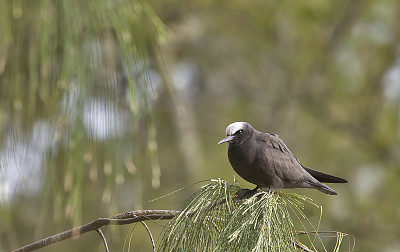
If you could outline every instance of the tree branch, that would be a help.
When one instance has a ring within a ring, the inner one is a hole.
[[[94,231],[104,226],[111,225],[122,225],[134,223],[143,221],[148,220],[164,220],[171,219],[177,215],[180,211],[172,210],[139,210],[135,211],[131,211],[116,215],[111,217],[105,218],[100,218],[91,222],[75,228],[48,237],[32,243],[25,246],[17,249],[12,252],[23,252],[36,250],[61,241],[68,239],[72,237],[79,236],[90,231]]]

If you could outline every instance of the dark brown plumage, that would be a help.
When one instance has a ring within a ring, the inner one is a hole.
[[[314,188],[329,195],[337,195],[335,191],[321,182],[332,183],[348,183],[345,179],[340,178],[317,171],[313,170],[302,165],[282,141],[276,134],[265,133],[255,130],[248,122],[236,122],[229,125],[226,130],[226,137],[217,144],[229,142],[228,153],[228,158],[233,168],[243,179],[254,184],[263,189],[272,190],[282,188]]]

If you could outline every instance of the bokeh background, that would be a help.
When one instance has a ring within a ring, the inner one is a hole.
[[[235,175],[227,160],[227,146],[217,146],[217,142],[224,137],[226,125],[235,121],[249,121],[256,129],[278,134],[305,166],[349,179],[349,184],[331,185],[340,194],[334,198],[313,190],[289,190],[307,195],[323,208],[320,230],[334,230],[351,234],[356,240],[355,251],[400,251],[400,124],[400,4],[398,0],[368,1],[364,0],[304,1],[251,0],[247,1],[193,0],[110,1],[0,0],[0,251],[8,251],[42,238],[98,218],[136,209],[172,209],[202,185],[193,185],[164,198],[152,200],[183,187],[202,180],[220,178],[233,182],[235,177],[242,187],[254,187]],[[151,243],[143,225],[124,227],[106,227],[104,231],[112,251],[127,250],[129,241],[131,251],[152,251]],[[41,251],[105,251],[101,239],[93,232],[78,238],[53,245]],[[318,208],[307,206],[305,212],[314,223],[318,223],[320,212]],[[155,238],[159,236],[165,222],[148,222]],[[333,246],[336,239],[326,239],[328,252]]]

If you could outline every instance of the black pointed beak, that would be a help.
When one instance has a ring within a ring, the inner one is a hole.
[[[231,142],[234,138],[234,136],[228,136],[226,137],[220,141],[219,140],[218,145],[226,142]]]

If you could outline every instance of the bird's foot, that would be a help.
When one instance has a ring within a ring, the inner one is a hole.
[[[241,189],[243,188],[239,189],[239,190],[236,194],[239,200],[240,199],[247,199],[251,197],[257,193],[257,189],[259,188],[257,185],[257,187],[251,190],[249,189]]]

